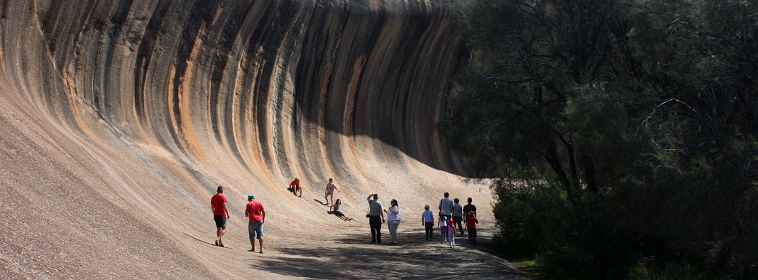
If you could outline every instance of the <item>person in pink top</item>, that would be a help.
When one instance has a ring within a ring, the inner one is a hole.
[[[218,185],[217,189],[217,193],[211,199],[211,209],[214,216],[214,220],[216,225],[217,231],[216,230],[217,237],[214,243],[217,246],[224,246],[221,239],[225,232],[225,225],[229,215],[226,205],[227,200],[223,192],[223,187]]]
[[[249,194],[245,212],[245,216],[249,218],[249,222],[248,226],[249,236],[251,247],[250,252],[255,252],[255,239],[257,238],[260,243],[260,249],[259,253],[263,254],[263,225],[265,221],[265,210],[263,204],[256,200],[252,194]]]
[[[327,206],[332,206],[334,202],[333,195],[333,194],[336,189],[339,193],[339,191],[334,183],[332,178],[329,178],[328,184],[327,184],[325,192],[325,202]],[[331,203],[329,202],[329,198],[331,198]]]
[[[454,220],[452,218],[447,220],[447,226],[448,232],[447,236],[450,248],[456,247],[455,242],[456,224]]]

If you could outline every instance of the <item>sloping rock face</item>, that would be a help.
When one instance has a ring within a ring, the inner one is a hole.
[[[143,275],[133,268],[150,268],[168,275],[219,276],[193,247],[183,246],[182,234],[195,236],[210,231],[208,200],[218,184],[226,186],[233,215],[230,228],[245,233],[244,198],[252,192],[270,207],[271,233],[324,231],[330,227],[320,224],[325,208],[312,200],[321,200],[327,177],[336,179],[346,213],[363,217],[366,194],[376,192],[419,207],[436,199],[442,191],[463,187],[456,174],[463,174],[464,164],[442,144],[437,125],[444,113],[444,101],[461,49],[460,34],[454,29],[447,1],[356,1],[128,1],[3,1],[0,28],[0,180],[6,194],[1,201],[6,222],[1,235],[0,264],[8,274],[46,276],[57,268],[35,256],[63,266],[62,275],[118,276],[117,272],[96,269],[98,263],[111,266],[128,258],[130,277]],[[294,198],[284,188],[294,176],[302,179],[308,199]],[[203,271],[168,269],[172,267],[197,266]],[[167,262],[158,267],[154,264],[156,257]],[[48,227],[44,234],[29,235]]]
[[[322,174],[345,168],[344,163],[351,162],[342,152],[354,144],[356,135],[377,139],[433,167],[450,171],[459,169],[441,144],[435,126],[442,114],[444,98],[459,50],[459,38],[452,26],[445,3],[421,1],[115,1],[38,1],[29,7],[12,1],[4,7],[6,22],[3,37],[6,43],[43,44],[47,50],[34,58],[19,52],[18,45],[4,45],[7,59],[22,62],[31,60],[47,64],[38,74],[58,76],[53,80],[38,81],[27,73],[13,79],[14,87],[31,87],[28,83],[43,83],[42,89],[23,97],[44,101],[44,109],[64,118],[64,124],[86,127],[77,117],[86,105],[127,139],[150,138],[173,153],[186,155],[198,161],[206,161],[222,152],[244,166],[262,165],[264,170],[288,177],[303,173]],[[30,19],[37,22],[41,33],[33,43],[17,31]]]

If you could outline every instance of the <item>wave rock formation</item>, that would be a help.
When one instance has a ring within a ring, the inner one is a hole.
[[[464,166],[443,144],[436,126],[444,114],[445,98],[462,46],[445,1],[406,0],[276,1],[134,1],[130,0],[98,1],[1,1],[0,38],[0,179],[3,188],[2,213],[6,222],[1,236],[0,267],[10,275],[47,277],[55,265],[34,259],[44,258],[65,268],[56,277],[94,275],[111,278],[119,272],[96,270],[97,264],[127,263],[120,273],[138,277],[133,268],[147,267],[171,276],[223,277],[198,248],[186,244],[185,238],[212,233],[208,202],[217,185],[226,186],[232,212],[231,227],[241,236],[246,231],[243,213],[246,193],[253,193],[269,207],[270,233],[328,231],[323,222],[325,207],[317,205],[327,178],[335,178],[348,215],[361,217],[365,212],[365,195],[378,191],[386,201],[395,197],[414,208],[433,201],[443,191],[463,185],[455,174],[463,174]],[[302,199],[289,195],[284,187],[294,177],[301,177],[307,195]],[[198,271],[169,269],[199,262]],[[155,258],[166,262],[157,267]]]

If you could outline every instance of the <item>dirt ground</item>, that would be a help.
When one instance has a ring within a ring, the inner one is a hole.
[[[333,230],[319,231],[312,234],[283,237],[266,237],[264,254],[248,252],[250,245],[245,243],[245,237],[232,232],[227,244],[231,249],[214,246],[208,241],[187,234],[187,239],[197,242],[198,250],[207,250],[221,258],[234,261],[227,263],[219,259],[218,266],[229,265],[228,272],[234,271],[234,277],[244,278],[247,274],[275,278],[356,279],[418,278],[437,279],[448,279],[464,277],[472,279],[528,279],[524,275],[503,259],[469,245],[466,237],[456,237],[456,247],[452,248],[439,242],[439,233],[435,230],[435,241],[425,242],[423,228],[405,223],[400,225],[400,245],[389,245],[389,234],[385,225],[382,237],[385,243],[381,245],[370,244],[370,236],[366,219],[343,223],[334,216]],[[479,240],[486,245],[488,240]],[[485,239],[490,236],[485,232]]]

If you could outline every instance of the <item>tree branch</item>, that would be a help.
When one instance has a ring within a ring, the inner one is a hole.
[[[693,112],[697,115],[697,111],[692,107],[688,104],[678,99],[672,98],[666,100],[655,107],[653,111],[642,121],[642,125],[646,127],[650,119],[652,118],[659,108],[671,102],[675,102],[685,106],[688,109]]]

